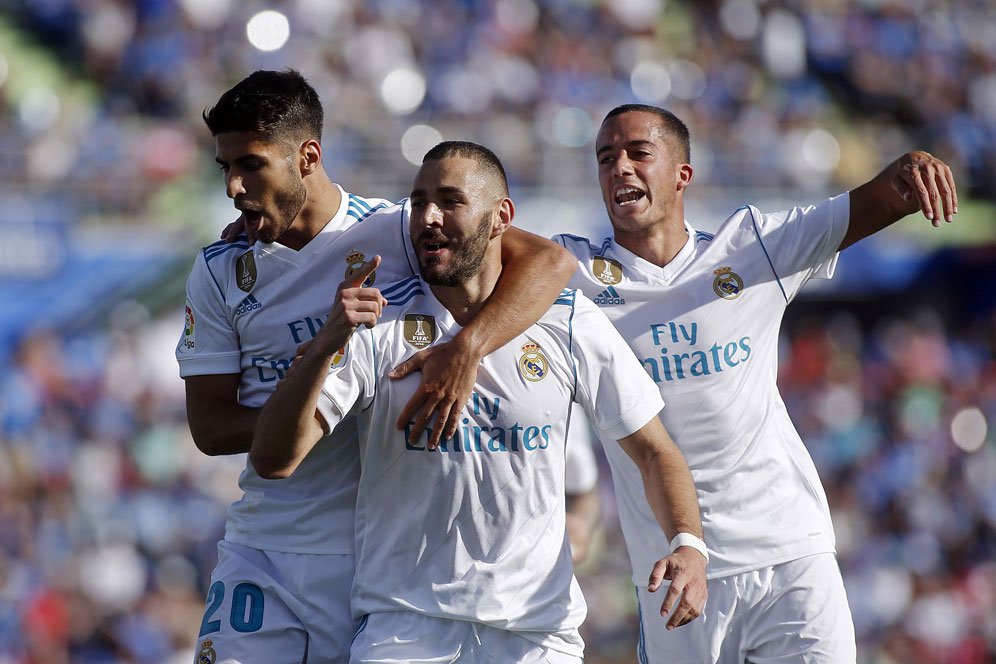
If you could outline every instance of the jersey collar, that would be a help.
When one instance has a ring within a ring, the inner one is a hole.
[[[695,252],[695,230],[685,219],[684,224],[687,235],[686,241],[672,260],[662,267],[644,259],[620,245],[613,239],[612,243],[616,253],[625,263],[656,280],[668,283],[688,264]]]

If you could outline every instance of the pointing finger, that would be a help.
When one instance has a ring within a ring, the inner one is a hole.
[[[380,264],[382,258],[376,254],[372,259],[366,262],[355,272],[346,278],[343,283],[343,288],[357,288],[363,285],[368,277],[375,271]]]

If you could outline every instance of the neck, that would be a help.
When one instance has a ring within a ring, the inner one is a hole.
[[[487,255],[480,271],[473,277],[465,283],[458,286],[448,286],[430,285],[431,292],[451,314],[459,325],[466,326],[476,315],[487,301],[494,289],[502,270],[500,260],[488,260]]]
[[[339,189],[329,178],[325,171],[310,174],[306,180],[307,196],[306,201],[289,229],[281,235],[280,243],[295,250],[300,250],[316,237],[338,211],[341,205],[342,197]]]
[[[662,223],[655,224],[650,227],[630,231],[626,230],[615,229],[614,234],[615,241],[621,246],[643,259],[660,267],[667,265],[679,252],[688,240],[688,234],[681,216],[677,216]]]

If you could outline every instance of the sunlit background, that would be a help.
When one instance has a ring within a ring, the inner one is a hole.
[[[651,0],[284,0],[0,0],[0,462],[0,664],[189,663],[227,503],[235,499],[242,458],[204,458],[189,439],[173,348],[182,328],[183,283],[198,247],[213,240],[233,215],[200,113],[252,69],[296,67],[313,83],[326,104],[325,159],[334,180],[359,195],[401,198],[425,150],[442,139],[470,139],[492,146],[508,167],[521,225],[545,235],[566,231],[603,236],[608,228],[597,190],[592,140],[604,112],[621,102],[666,105],[690,124],[695,177],[686,214],[694,225],[709,230],[745,201],[766,209],[811,202],[861,183],[906,149],[925,148],[950,163],[960,184],[957,224],[937,230],[914,217],[844,253],[836,278],[793,303],[783,329],[780,382],[787,404],[817,463],[830,499],[863,664],[983,663],[996,661],[996,290],[996,10],[991,0],[724,0],[705,1]],[[603,466],[604,530],[579,574],[591,610],[584,630],[588,664],[635,661],[636,607],[607,471]]]

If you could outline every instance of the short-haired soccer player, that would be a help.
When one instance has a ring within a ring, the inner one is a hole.
[[[257,71],[224,93],[204,117],[216,143],[216,159],[224,175],[226,191],[259,241],[250,247],[244,235],[235,243],[219,242],[205,248],[197,257],[187,284],[186,322],[176,352],[186,387],[188,420],[197,447],[209,455],[248,452],[259,410],[285,374],[300,344],[314,338],[328,314],[328,292],[376,253],[384,258],[374,279],[388,282],[413,275],[417,265],[407,233],[408,207],[348,193],[330,179],[324,167],[321,141],[323,110],[316,92],[298,72]],[[348,602],[354,562],[354,512],[359,463],[354,424],[346,422],[328,439],[317,444],[292,480],[263,479],[249,462],[238,481],[245,495],[230,508],[198,638],[198,661],[335,663],[345,661],[355,625]],[[438,404],[439,430],[456,426],[457,407],[468,399],[480,358],[536,321],[555,299],[574,267],[568,254],[549,241],[521,232],[506,236],[502,255],[512,266],[493,298],[451,343],[441,346],[421,364],[424,383],[410,407],[425,424]]]
[[[815,205],[766,214],[751,206],[740,207],[713,234],[696,230],[684,218],[683,198],[692,180],[688,129],[666,109],[630,104],[614,109],[604,119],[596,139],[599,183],[614,235],[597,244],[569,234],[555,238],[578,258],[578,271],[570,284],[595,300],[628,342],[669,406],[659,416],[688,460],[699,497],[710,560],[709,601],[702,619],[682,630],[668,631],[642,581],[666,543],[640,487],[640,477],[617,445],[605,443],[641,609],[640,662],[676,664],[767,662],[845,664],[856,659],[854,630],[837,561],[828,504],[815,467],[789,417],[776,385],[778,332],[784,310],[810,278],[832,277],[839,251],[919,209],[935,226],[958,211],[953,175],[945,164],[925,152],[906,153],[865,185]]]
[[[358,417],[362,470],[357,505],[357,565],[352,608],[363,622],[351,649],[351,662],[581,662],[583,644],[577,631],[587,610],[573,574],[564,520],[565,439],[571,406],[580,404],[602,436],[617,440],[639,472],[659,528],[668,538],[684,533],[701,538],[698,507],[688,468],[656,416],[663,405],[657,389],[604,315],[588,299],[566,290],[539,322],[482,359],[471,401],[464,408],[457,433],[436,445],[396,430],[394,422],[415,386],[413,380],[389,381],[388,369],[419,349],[451,339],[488,302],[503,274],[500,241],[515,214],[500,163],[490,151],[472,143],[446,142],[427,153],[412,191],[411,233],[421,275],[381,288],[362,288],[363,276],[377,266],[376,259],[338,289],[326,325],[261,412],[250,456],[259,471],[292,478],[314,444],[352,412]],[[686,545],[659,560],[651,590],[672,579],[663,609],[675,609],[670,623],[677,627],[697,617],[705,600],[705,555]]]

